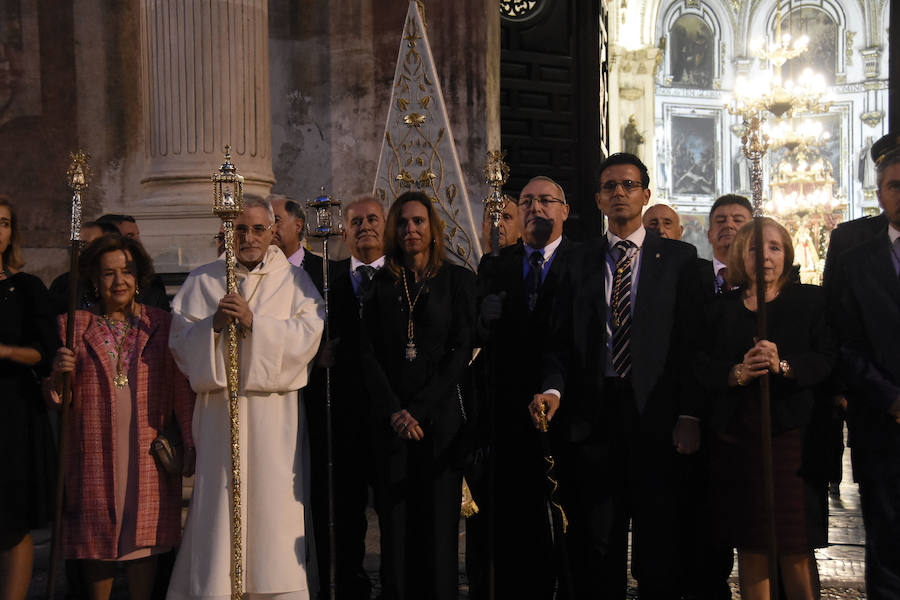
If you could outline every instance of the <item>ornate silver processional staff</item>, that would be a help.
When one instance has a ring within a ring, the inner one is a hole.
[[[88,155],[81,151],[70,154],[71,162],[66,174],[67,185],[72,192],[71,205],[71,219],[69,289],[65,346],[70,349],[74,349],[74,316],[77,306],[79,288],[78,284],[79,256],[82,243],[80,237],[82,222],[82,195],[90,183],[91,171],[88,165]],[[47,586],[47,598],[52,600],[55,592],[55,569],[61,550],[61,522],[64,492],[64,462],[68,437],[67,431],[72,402],[72,373],[67,373],[64,378],[58,437],[58,453],[55,508]]]
[[[491,188],[491,192],[483,201],[491,221],[490,233],[491,255],[496,257],[500,254],[499,227],[503,210],[508,200],[502,191],[502,187],[508,179],[510,170],[508,165],[504,161],[506,151],[496,150],[487,152],[487,162],[484,168],[485,181]]]
[[[309,237],[323,239],[323,298],[325,306],[325,334],[323,344],[330,342],[329,295],[329,238],[343,234],[343,219],[341,202],[332,198],[322,186],[319,196],[306,203],[306,232]],[[330,596],[333,600],[336,596],[336,550],[334,465],[333,460],[334,450],[331,381],[331,366],[326,366],[326,424],[327,458],[329,544],[329,582]]]
[[[242,600],[244,596],[244,583],[242,541],[242,513],[240,468],[241,460],[239,416],[239,367],[238,344],[238,323],[232,319],[226,330],[226,362],[229,406],[231,475],[230,500],[231,522],[231,600]],[[234,229],[233,220],[243,212],[243,177],[237,173],[235,165],[231,162],[230,145],[225,146],[225,161],[212,177],[213,187],[213,213],[223,221],[226,273],[226,293],[237,293],[237,286],[235,272]]]

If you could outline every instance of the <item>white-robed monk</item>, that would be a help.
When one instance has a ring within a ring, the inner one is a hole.
[[[192,425],[197,455],[193,495],[182,542],[168,590],[168,599],[230,599],[230,468],[229,413],[226,376],[226,326],[232,318],[240,324],[240,378],[239,407],[242,487],[244,584],[248,599],[306,600],[309,596],[306,571],[307,549],[311,547],[304,526],[304,499],[308,497],[308,463],[305,418],[296,391],[306,385],[310,362],[316,354],[323,329],[324,304],[306,272],[289,264],[281,250],[271,245],[274,215],[268,201],[247,200],[244,211],[235,221],[236,270],[239,294],[226,294],[225,263],[223,257],[192,272],[174,300],[170,346],[181,370],[186,374],[197,396]]]

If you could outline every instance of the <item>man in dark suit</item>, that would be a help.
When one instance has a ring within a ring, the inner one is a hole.
[[[824,267],[822,284],[826,297],[826,308],[829,321],[837,329],[841,316],[841,296],[846,285],[842,278],[843,270],[840,265],[847,251],[875,237],[888,226],[887,215],[883,212],[875,216],[865,216],[839,224],[831,233]],[[839,496],[839,485],[842,480],[842,461],[844,446],[843,428],[846,409],[846,399],[841,392],[842,384],[836,375],[833,388],[836,394],[834,398],[834,416],[826,426],[825,437],[829,440],[824,449],[828,453],[827,474],[831,495]],[[870,148],[873,163],[896,143],[895,136],[888,135],[882,138]],[[847,446],[853,445],[852,433],[848,432]]]
[[[381,202],[373,196],[360,196],[344,207],[344,239],[351,257],[329,265],[329,322],[331,341],[320,353],[318,367],[331,366],[335,488],[336,566],[337,597],[353,600],[369,599],[371,584],[363,568],[367,524],[366,511],[371,470],[369,437],[366,427],[370,403],[363,382],[360,361],[360,313],[367,289],[375,272],[384,265],[383,244],[385,218]],[[312,506],[319,573],[319,599],[329,598],[329,548],[326,416],[324,390],[324,368],[315,373],[318,385],[306,393],[312,456]]]
[[[744,224],[752,220],[752,205],[746,197],[735,194],[726,194],[716,199],[711,207],[707,234],[709,242],[713,250],[713,261],[698,259],[702,284],[705,292],[709,292],[709,298],[726,290],[727,286],[725,279],[727,272],[728,251],[737,232]]]
[[[544,393],[536,395],[529,407],[534,419],[543,404],[551,419],[562,402],[568,411],[566,433],[576,445],[576,487],[570,509],[570,537],[578,597],[625,598],[627,523],[633,522],[632,572],[639,583],[640,598],[677,598],[677,543],[673,496],[677,487],[674,465],[676,453],[695,453],[699,443],[699,391],[690,368],[697,348],[694,337],[700,329],[701,290],[696,267],[696,250],[690,244],[658,237],[642,228],[641,211],[650,199],[649,176],[643,163],[634,155],[621,153],[608,157],[599,167],[598,207],[608,217],[609,229],[604,237],[575,251],[569,263],[566,281],[559,287],[561,304],[553,311],[552,350],[544,355]]]
[[[838,324],[841,334],[842,375],[847,386],[848,426],[852,436],[852,455],[855,478],[858,482],[866,537],[866,584],[868,597],[875,599],[900,599],[900,149],[897,135],[879,148],[890,148],[876,158],[879,202],[889,223],[878,234],[845,253],[840,260],[841,312]]]
[[[279,247],[292,265],[303,268],[310,276],[321,294],[323,286],[323,259],[305,249],[303,245],[306,217],[304,209],[299,203],[283,195],[270,195],[268,199],[272,206],[275,216],[273,243]]]
[[[563,226],[570,210],[563,189],[549,177],[539,176],[530,180],[521,191],[518,202],[519,229],[522,233],[522,242],[506,247],[497,258],[487,255],[482,259],[478,276],[480,303],[479,330],[486,353],[486,380],[491,389],[488,399],[493,405],[493,440],[486,440],[494,462],[494,553],[496,596],[500,598],[552,598],[555,579],[552,542],[547,516],[544,466],[539,441],[529,419],[528,406],[540,383],[540,371],[523,359],[528,348],[539,352],[546,344],[547,325],[562,270],[574,244],[563,236]],[[474,531],[478,547],[470,545],[479,557],[481,565],[469,565],[474,578],[473,598],[486,598],[484,541],[487,533]],[[483,481],[473,481],[476,500],[485,487]],[[474,517],[473,525],[485,525],[486,513]],[[486,431],[491,429],[489,419],[482,419]]]

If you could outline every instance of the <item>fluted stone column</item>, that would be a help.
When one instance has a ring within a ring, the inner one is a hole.
[[[162,271],[183,271],[212,259],[212,236],[218,229],[218,220],[211,216],[211,175],[222,162],[225,146],[230,144],[234,164],[245,178],[245,192],[267,196],[274,181],[271,154],[268,35],[268,0],[141,0],[141,68],[145,166],[142,178],[143,196],[135,210],[145,243]]]

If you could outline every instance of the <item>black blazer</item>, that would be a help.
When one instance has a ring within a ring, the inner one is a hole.
[[[497,426],[505,430],[516,430],[528,439],[534,439],[534,430],[527,408],[534,394],[541,392],[541,371],[538,366],[548,342],[547,338],[550,318],[566,265],[572,252],[579,245],[563,237],[538,292],[538,296],[534,311],[528,311],[525,293],[524,263],[525,249],[522,243],[502,249],[499,257],[487,255],[481,261],[478,276],[479,307],[481,298],[489,294],[505,294],[501,317],[492,327],[490,332],[479,330],[480,335],[491,334],[478,341],[485,346],[491,363],[489,377],[494,379],[496,394]],[[483,421],[485,428],[490,424]]]
[[[841,223],[831,232],[829,244],[827,251],[822,283],[825,290],[829,318],[836,328],[840,319],[842,291],[847,283],[841,280],[843,271],[841,264],[844,254],[849,250],[874,237],[888,226],[887,216],[883,212],[876,216],[867,216]]]
[[[789,379],[776,375],[771,378],[773,429],[776,433],[806,426],[812,414],[814,404],[819,396],[817,388],[826,381],[835,363],[837,352],[831,331],[826,323],[824,296],[820,287],[800,284],[788,284],[775,299],[768,303],[768,339],[777,345],[780,357],[790,364],[794,377]],[[722,295],[720,312],[712,328],[712,340],[708,350],[700,353],[698,377],[711,397],[708,425],[720,433],[735,434],[742,425],[736,421],[742,407],[759,397],[758,379],[743,387],[728,387],[729,371],[754,344],[753,340],[756,335],[756,315],[744,306],[742,293]]]
[[[335,362],[332,373],[333,406],[337,420],[358,423],[362,420],[366,421],[371,407],[362,375],[361,344],[361,313],[360,302],[353,289],[350,271],[351,260],[348,258],[341,261],[329,261],[329,331],[331,340],[340,340],[336,347]]]
[[[303,260],[301,266],[309,275],[321,295],[323,292],[323,259],[305,249]]]
[[[696,263],[696,250],[691,244],[662,238],[648,231],[642,248],[633,316],[631,344],[632,360],[632,384],[643,431],[661,433],[670,432],[679,415],[698,415],[702,404],[698,384],[691,368],[698,345],[697,337],[702,321],[702,296]],[[605,371],[607,362],[605,277],[608,243],[606,236],[578,248],[573,255],[558,299],[561,304],[554,310],[551,325],[552,350],[545,356],[544,387],[561,390],[563,403],[574,405],[570,410],[572,440],[578,442],[603,426],[609,407],[604,406]]]
[[[900,395],[900,284],[891,259],[890,241],[885,227],[878,235],[850,250],[842,257],[840,277],[844,283],[841,299],[841,319],[839,325],[841,341],[841,372],[848,387],[848,424],[853,434],[853,450],[872,459],[855,462],[855,468],[867,469],[886,463],[900,461],[900,426],[887,411],[890,406]]]
[[[698,258],[696,262],[701,288],[705,298],[709,300],[715,297],[716,287],[716,276],[714,272],[713,262],[703,258]]]
[[[435,450],[445,449],[456,436],[464,422],[457,388],[472,357],[475,313],[475,276],[469,269],[445,263],[438,272],[424,283],[425,287],[414,309],[415,342],[419,356],[413,361],[406,360],[408,309],[402,281],[386,268],[379,270],[372,282],[371,296],[367,297],[363,309],[362,357],[366,384],[372,398],[371,414],[376,433],[388,433],[387,439],[403,444],[390,430],[389,415],[406,408],[420,423],[427,436],[434,436]]]

